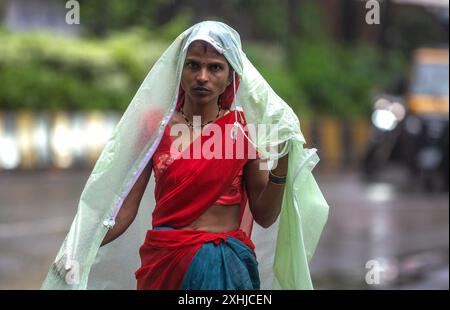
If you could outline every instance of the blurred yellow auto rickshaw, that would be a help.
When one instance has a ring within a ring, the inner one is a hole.
[[[420,48],[413,53],[411,69],[410,74],[407,79],[407,91],[402,97],[385,94],[381,94],[375,98],[374,109],[371,119],[373,125],[363,160],[362,172],[366,178],[372,178],[390,163],[406,164],[412,176],[409,180],[419,181],[427,190],[448,189],[449,177],[448,168],[449,160],[449,48]]]
[[[422,48],[414,51],[413,62],[413,67],[410,87],[408,91],[406,103],[410,113],[418,115],[429,115],[440,116],[448,118],[449,110],[449,49],[442,49]]]
[[[447,189],[449,180],[449,59],[449,48],[420,48],[413,53],[413,64],[405,102],[407,111],[407,116],[404,123],[403,139],[406,158],[412,171],[423,181],[427,189],[432,190],[440,185],[443,176]]]

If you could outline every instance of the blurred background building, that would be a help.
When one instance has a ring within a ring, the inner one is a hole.
[[[85,182],[107,139],[151,66],[178,34],[196,22],[207,19],[225,21],[241,34],[245,52],[271,85],[298,113],[308,146],[318,148],[321,161],[315,172],[330,204],[330,218],[312,265],[316,286],[320,289],[448,289],[448,77],[449,2],[444,0],[390,0],[376,1],[354,0],[235,0],[231,1],[203,0],[184,1],[178,0],[118,0],[78,1],[80,9],[80,24],[67,24],[67,0],[0,0],[0,288],[38,288],[69,227]],[[379,284],[369,284],[366,277],[373,261],[378,262],[383,281]],[[369,24],[366,18],[373,6],[368,3],[379,3],[379,24]]]

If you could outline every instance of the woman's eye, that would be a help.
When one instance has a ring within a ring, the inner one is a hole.
[[[189,61],[189,62],[186,63],[186,66],[190,68],[197,68],[197,64],[194,62]]]
[[[221,70],[222,68],[222,66],[218,65],[211,65],[210,67],[212,71],[216,72]]]

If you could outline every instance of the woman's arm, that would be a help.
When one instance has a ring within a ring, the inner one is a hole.
[[[102,246],[114,240],[120,236],[130,225],[134,220],[137,214],[138,208],[149,180],[151,174],[152,164],[151,159],[148,164],[139,177],[128,195],[125,199],[121,208],[115,220],[115,224],[107,233],[101,245]]]
[[[281,210],[285,184],[276,184],[269,181],[269,171],[260,169],[260,159],[249,162],[246,166],[244,174],[250,209],[255,220],[258,224],[265,228],[267,228],[275,222]],[[270,171],[277,176],[287,176],[288,160],[288,154],[278,160],[278,164],[276,168]]]

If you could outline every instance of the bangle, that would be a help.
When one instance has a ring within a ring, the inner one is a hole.
[[[284,176],[278,176],[274,174],[273,174],[271,170],[269,170],[269,181],[275,184],[279,184],[281,185],[286,183],[286,175]]]

